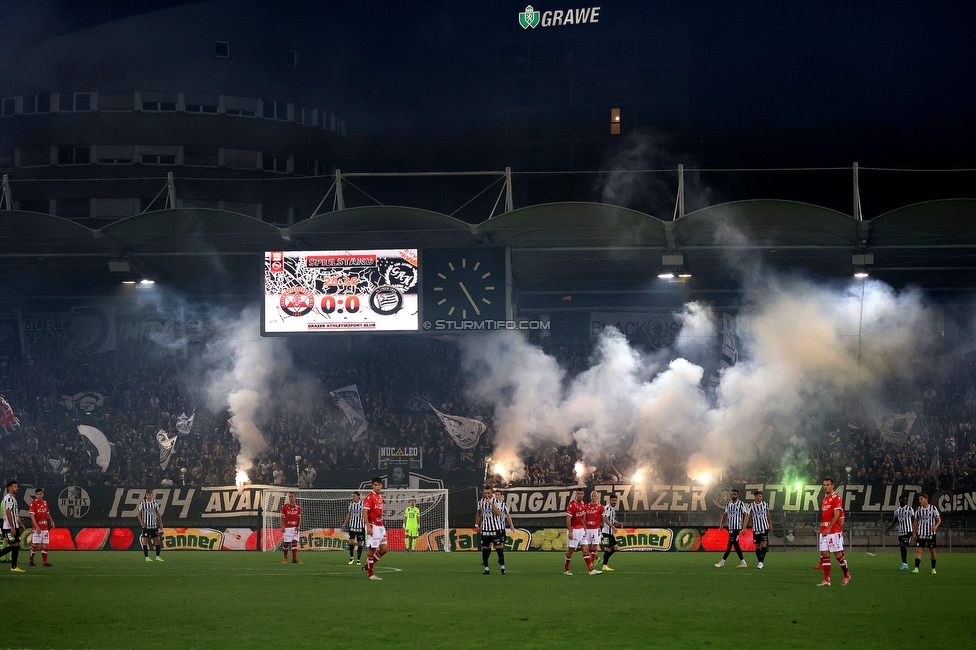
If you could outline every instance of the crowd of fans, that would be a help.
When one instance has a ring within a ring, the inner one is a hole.
[[[209,405],[192,352],[149,345],[77,359],[52,349],[0,356],[0,393],[13,407],[22,423],[0,439],[0,476],[36,484],[123,485],[234,485],[240,445],[232,432],[228,411]],[[466,401],[457,347],[451,342],[431,338],[385,337],[324,352],[307,342],[292,343],[295,374],[320,387],[316,403],[302,404],[279,400],[266,404],[256,419],[267,445],[253,460],[247,472],[253,483],[309,487],[349,485],[353,477],[375,474],[378,447],[419,447],[423,453],[423,473],[465,483],[482,481],[493,444],[490,409]],[[876,421],[837,415],[804,423],[800,446],[757,455],[748,465],[730,468],[719,477],[726,482],[820,481],[826,474],[849,483],[911,483],[944,490],[976,488],[976,433],[973,429],[976,394],[976,364],[970,358],[950,382],[934,386],[919,397],[917,418],[906,435],[885,440]],[[582,454],[576,446],[547,445],[523,452],[525,475],[504,482],[511,485],[558,485],[576,482]],[[629,482],[637,468],[667,482],[687,482],[679,456],[671,467],[641,467],[621,449],[599,460],[585,459],[587,481],[603,484]],[[450,438],[428,404],[445,413],[480,419],[489,425],[475,449],[463,450]],[[328,397],[328,392],[352,384],[358,387],[368,425],[364,437],[355,440],[343,413]],[[542,345],[572,373],[585,369],[591,352],[589,341],[549,339]],[[77,424],[88,424],[101,430],[114,446],[112,464],[102,472],[77,431]],[[179,416],[193,416],[191,432],[180,435],[166,468],[161,467],[157,431],[175,434]],[[489,481],[502,484],[503,479],[489,472]]]

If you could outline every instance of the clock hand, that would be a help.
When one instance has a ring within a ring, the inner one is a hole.
[[[476,315],[480,315],[480,311],[477,305],[468,291],[462,282],[458,282],[460,287],[469,301],[473,307],[475,311]]]

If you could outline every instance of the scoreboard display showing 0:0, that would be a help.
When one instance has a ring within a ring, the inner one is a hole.
[[[394,250],[306,251],[273,251],[265,254],[265,295],[262,324],[262,334],[281,334],[305,332],[354,331],[417,331],[419,327],[418,282],[420,275],[417,249]]]
[[[346,312],[350,314],[354,314],[358,312],[361,304],[359,296],[353,295],[344,297],[340,296],[326,295],[321,300],[320,306],[323,313],[328,314],[338,311],[338,313]]]

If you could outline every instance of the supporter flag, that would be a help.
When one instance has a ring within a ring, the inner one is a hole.
[[[941,471],[942,466],[940,456],[939,450],[936,450],[935,454],[929,468],[933,480],[937,479]]]
[[[453,440],[463,449],[471,449],[476,446],[482,433],[487,429],[487,425],[479,420],[446,414],[439,411],[430,404],[430,407],[442,422],[446,430]]]
[[[178,434],[171,436],[161,429],[155,434],[159,445],[160,463],[161,469],[166,469],[175,449],[175,445],[178,439]]]
[[[43,468],[46,473],[57,474],[63,474],[66,466],[66,459],[61,454],[49,454],[44,457]]]
[[[86,451],[103,472],[107,471],[112,459],[114,452],[114,446],[99,429],[88,425],[77,425],[78,431],[82,435]]]
[[[1,395],[0,398],[0,426],[4,428],[5,433],[9,434],[13,428],[19,426],[20,422],[15,415],[11,406]]]
[[[883,440],[899,447],[904,446],[907,442],[908,436],[917,417],[914,412],[907,412],[902,414],[894,413],[882,415],[876,418],[876,423]]]
[[[195,415],[195,409],[190,416],[186,416],[185,411],[177,418],[176,427],[177,433],[180,435],[187,435],[191,432]]]
[[[329,393],[337,405],[341,409],[352,433],[352,441],[357,442],[366,438],[367,424],[357,385],[354,384]]]
[[[73,410],[77,409],[85,413],[90,413],[104,404],[104,396],[100,393],[93,391],[84,391],[71,395],[63,395],[59,403],[69,410]]]

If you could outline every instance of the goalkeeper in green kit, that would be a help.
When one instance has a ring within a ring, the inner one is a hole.
[[[404,511],[405,545],[406,550],[410,551],[415,549],[416,541],[419,535],[420,519],[420,510],[416,506],[415,500],[411,499],[408,506]]]

